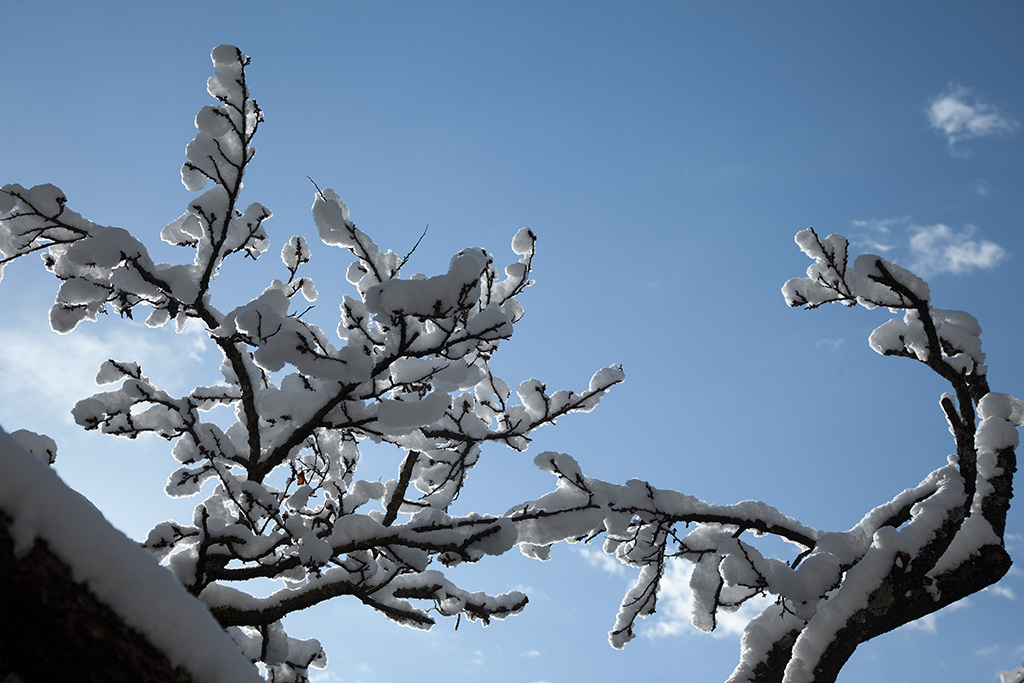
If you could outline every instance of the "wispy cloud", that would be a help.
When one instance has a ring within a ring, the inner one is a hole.
[[[1001,114],[996,107],[985,102],[970,89],[959,84],[951,83],[942,93],[930,101],[926,110],[930,126],[943,134],[953,154],[958,155],[963,153],[962,142],[987,136],[1012,132],[1019,125],[1016,121]]]
[[[845,344],[845,338],[823,338],[815,341],[815,346],[827,349],[833,352],[838,352]]]
[[[677,636],[689,633],[696,634],[700,633],[691,623],[691,597],[690,580],[693,570],[692,563],[677,559],[669,561],[661,580],[658,602],[657,615],[642,632],[643,637],[658,638]],[[717,627],[713,634],[718,637],[739,636],[751,619],[762,611],[771,601],[767,598],[755,598],[733,613],[718,613]],[[591,565],[613,576],[633,578],[623,565],[611,556],[598,549],[583,546],[577,549],[583,558]]]
[[[691,616],[691,597],[690,580],[693,570],[693,564],[680,560],[670,561],[662,579],[656,621],[642,632],[645,637],[656,638],[675,636],[685,633],[699,633],[692,625]],[[747,602],[738,611],[731,613],[719,613],[717,619],[717,627],[713,634],[719,637],[740,636],[751,619],[765,609],[772,602],[767,598],[756,598]]]
[[[190,328],[181,336],[168,329],[150,330],[139,323],[127,323],[115,327],[83,324],[82,328],[68,335],[58,335],[49,331],[43,322],[15,318],[0,333],[0,371],[6,380],[0,388],[0,404],[5,406],[3,417],[12,429],[38,421],[39,414],[45,414],[51,422],[54,416],[66,427],[74,423],[69,411],[76,401],[109,388],[97,386],[94,381],[99,365],[108,358],[139,361],[143,372],[172,392],[189,390],[182,380],[182,366],[200,359],[205,342],[196,329]]]
[[[999,596],[1011,600],[1015,600],[1016,595],[1012,588],[998,584],[986,587],[984,592]]]
[[[967,225],[959,233],[946,225],[940,223],[928,226],[910,226],[911,235],[909,245],[911,259],[910,268],[925,276],[933,274],[946,273],[961,274],[976,269],[991,269],[1001,262],[1007,255],[1006,249],[989,240],[976,240],[972,238],[977,231],[976,226]]]
[[[1006,584],[1011,577],[1020,577],[1024,572],[1015,566],[1008,571],[1006,576],[997,584],[990,586],[981,592],[995,595],[1008,600],[1017,600],[1017,592]]]
[[[937,633],[937,618],[935,613],[932,613],[914,621],[905,624],[902,628],[910,630],[917,630],[935,634]]]
[[[883,255],[898,247],[899,240],[894,233],[894,229],[909,222],[909,217],[902,218],[855,220],[851,221],[854,228],[853,239],[854,243],[866,247]]]
[[[962,274],[979,269],[991,269],[1003,261],[1008,255],[1005,249],[993,241],[977,238],[978,227],[968,224],[958,231],[945,224],[917,225],[912,223],[909,217],[887,219],[852,220],[851,240],[854,245],[879,253],[892,260],[900,261],[912,270],[924,276],[948,273]]]
[[[601,549],[588,546],[580,546],[576,549],[582,557],[591,565],[614,576],[626,576],[625,566],[612,556],[604,552]]]
[[[901,627],[903,629],[923,631],[934,634],[938,632],[937,623],[938,616],[941,614],[946,614],[969,607],[972,603],[968,599],[964,598],[943,608],[940,612],[933,613],[925,616],[915,621],[908,623]]]

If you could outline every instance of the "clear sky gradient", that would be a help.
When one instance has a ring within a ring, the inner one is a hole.
[[[337,189],[359,227],[401,255],[430,227],[406,270],[438,275],[459,248],[482,245],[501,262],[515,261],[508,242],[526,224],[539,236],[534,285],[521,299],[527,315],[492,364],[511,386],[535,376],[552,388],[583,388],[597,368],[620,362],[628,375],[593,414],[574,416],[540,432],[528,454],[490,449],[459,505],[492,513],[547,492],[554,481],[531,464],[540,450],[568,451],[593,476],[621,483],[634,476],[721,504],[757,497],[819,529],[847,529],[869,509],[918,482],[954,449],[937,402],[944,386],[921,365],[873,354],[865,338],[889,313],[842,309],[788,310],[778,288],[810,265],[791,239],[803,227],[847,235],[856,253],[873,250],[927,277],[936,307],[966,309],[982,322],[993,390],[1024,395],[1024,130],[1024,5],[1018,2],[695,3],[687,2],[497,2],[1,2],[0,183],[54,183],[66,191],[70,207],[98,223],[132,229],[161,261],[191,257],[158,241],[159,229],[182,213],[193,195],[180,184],[179,171],[211,71],[210,49],[233,43],[252,57],[248,81],[265,114],[243,198],[271,208],[271,250],[258,262],[225,267],[216,290],[221,311],[251,298],[284,270],[276,254],[291,234],[306,234],[314,248],[310,272],[321,291],[313,319],[333,330],[349,256],[319,244],[309,211],[316,184]],[[510,555],[458,572],[465,587],[494,591],[526,588],[532,601],[522,615],[489,627],[441,622],[430,634],[403,629],[353,602],[335,601],[291,619],[292,636],[321,638],[332,664],[315,681],[561,683],[583,680],[718,681],[728,677],[738,657],[736,634],[702,635],[670,594],[625,651],[612,651],[605,637],[632,576],[568,545],[545,564]],[[69,417],[72,404],[92,392],[95,370],[106,357],[141,361],[145,373],[174,393],[217,380],[218,358],[202,338],[106,317],[61,338],[47,332],[46,314],[57,285],[33,256],[8,268],[0,288],[0,425],[49,433],[60,445],[57,471],[133,538],[172,515],[189,520],[194,501],[166,501],[160,491],[174,464],[164,441],[129,442],[82,433]],[[841,682],[990,681],[1024,659],[1024,572],[1015,568],[997,587],[858,649]],[[1010,554],[1024,556],[1024,518],[1016,507],[1009,519]],[[380,453],[380,476],[393,478],[400,453]]]

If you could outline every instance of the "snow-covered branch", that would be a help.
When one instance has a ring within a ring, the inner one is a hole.
[[[493,596],[460,588],[443,575],[444,568],[508,552],[517,541],[515,522],[506,516],[453,516],[448,512],[489,442],[524,451],[534,430],[573,412],[589,412],[624,375],[616,366],[598,372],[583,391],[550,391],[536,379],[521,383],[514,401],[508,384],[491,372],[490,361],[524,314],[516,298],[529,286],[536,237],[528,227],[517,231],[511,243],[516,259],[501,272],[491,254],[477,247],[458,252],[441,275],[402,277],[403,257],[381,248],[353,222],[348,208],[334,190],[315,188],[311,214],[322,241],[355,257],[347,272],[353,295],[337,294],[341,316],[333,335],[303,317],[320,293],[306,271],[314,255],[305,237],[294,235],[282,247],[283,275],[246,303],[224,313],[216,307],[216,278],[226,258],[257,258],[270,246],[265,227],[272,213],[256,202],[241,210],[242,181],[264,113],[250,95],[247,56],[232,46],[213,49],[214,74],[207,86],[216,103],[200,110],[180,175],[187,190],[205,191],[161,231],[162,240],[187,250],[190,262],[157,265],[128,230],[98,226],[73,212],[58,187],[8,185],[0,189],[0,244],[5,262],[41,251],[47,268],[63,281],[50,317],[54,330],[65,333],[109,310],[130,317],[140,306],[152,309],[146,324],[201,325],[223,355],[220,379],[178,397],[160,388],[131,360],[111,359],[101,365],[95,381],[111,388],[79,401],[72,412],[81,427],[132,439],[149,434],[171,441],[176,466],[165,487],[169,496],[203,496],[190,520],[155,524],[143,545],[161,559],[191,593],[204,601],[252,660],[263,664],[271,680],[286,680],[285,663],[301,681],[311,646],[300,646],[301,656],[281,655],[291,642],[280,623],[287,614],[336,597],[350,596],[402,624],[423,628],[434,624],[434,614],[486,622],[518,613],[528,602],[520,592]],[[389,444],[405,455],[394,480],[360,479],[362,444]],[[271,596],[255,598],[236,586],[254,578],[275,580],[283,586]],[[234,422],[224,423],[220,407],[234,408]]]
[[[810,228],[796,235],[797,244],[814,260],[807,277],[790,280],[782,289],[789,305],[815,308],[829,302],[906,311],[903,320],[890,320],[871,333],[870,344],[880,354],[917,359],[950,383],[952,391],[941,397],[940,406],[949,421],[957,452],[917,486],[872,509],[851,530],[827,532],[808,527],[764,504],[751,501],[722,507],[634,480],[621,487],[584,476],[577,462],[565,454],[545,453],[537,457],[537,465],[557,476],[557,490],[509,512],[517,522],[520,546],[525,554],[546,560],[553,542],[604,539],[604,551],[640,570],[637,582],[624,598],[609,640],[619,648],[633,638],[636,619],[654,614],[666,557],[679,557],[695,563],[691,581],[693,625],[706,631],[716,628],[719,613],[733,611],[757,594],[775,599],[745,630],[740,663],[729,681],[832,681],[860,643],[938,610],[999,580],[1011,566],[1002,539],[1016,465],[1017,428],[1024,423],[1024,402],[1009,395],[990,393],[978,322],[967,313],[932,308],[927,283],[911,273],[874,255],[861,255],[849,268],[847,239],[834,234],[822,239]],[[791,558],[764,557],[749,536],[773,535],[796,546]]]
[[[143,543],[225,627],[243,653],[273,681],[306,681],[308,667],[327,663],[318,641],[290,638],[281,622],[288,614],[333,599],[354,599],[403,625],[429,629],[438,615],[487,622],[524,610],[528,598],[517,591],[493,596],[454,584],[444,570],[518,548],[528,556],[547,560],[553,543],[603,540],[604,550],[638,572],[609,633],[612,646],[622,647],[634,637],[637,619],[654,614],[665,568],[673,558],[692,562],[693,624],[709,632],[722,616],[763,595],[775,599],[745,630],[740,662],[730,681],[831,681],[859,643],[925,615],[996,582],[1010,567],[1003,540],[1024,403],[1010,395],[990,393],[978,322],[966,313],[933,308],[927,283],[896,264],[866,253],[849,264],[846,238],[803,230],[795,239],[814,264],[782,288],[788,305],[815,308],[831,302],[904,312],[873,331],[868,342],[879,354],[916,359],[951,384],[939,403],[954,436],[956,453],[935,463],[919,484],[874,507],[849,531],[820,531],[756,500],[722,506],[636,480],[615,484],[588,477],[570,455],[545,452],[533,462],[555,477],[553,490],[499,514],[457,514],[453,506],[489,443],[526,451],[534,431],[572,413],[590,412],[625,375],[617,365],[596,371],[584,389],[552,390],[536,378],[511,386],[492,372],[490,361],[524,316],[518,298],[530,285],[537,237],[525,226],[512,237],[513,261],[499,271],[494,255],[475,246],[455,253],[442,273],[404,275],[407,259],[381,247],[355,225],[348,207],[333,189],[315,187],[311,214],[322,243],[341,248],[351,293],[330,292],[341,314],[331,334],[305,316],[321,294],[308,274],[314,253],[304,236],[294,235],[281,248],[282,273],[245,303],[225,312],[217,308],[216,278],[226,258],[257,258],[270,247],[265,225],[272,213],[256,202],[241,210],[242,179],[255,153],[253,141],[264,118],[248,87],[249,58],[233,46],[218,46],[207,90],[217,103],[201,109],[180,175],[187,190],[203,193],[161,231],[162,240],[187,250],[182,264],[154,263],[143,243],[121,228],[98,226],[70,209],[65,194],[53,185],[0,187],[0,266],[34,252],[61,282],[49,321],[62,334],[108,310],[128,317],[149,306],[148,325],[200,326],[221,352],[220,377],[179,397],[160,388],[131,360],[111,359],[101,364],[95,382],[112,387],[78,402],[72,415],[81,427],[129,439],[152,434],[170,442],[175,465],[165,488],[170,497],[201,497],[190,520],[158,522]],[[390,445],[401,456],[395,477],[384,482],[360,469],[366,444]],[[771,557],[759,550],[759,536],[775,536],[794,547],[791,556]],[[55,445],[27,432],[20,439],[52,463]],[[245,591],[252,578],[276,581],[276,591],[260,598]]]

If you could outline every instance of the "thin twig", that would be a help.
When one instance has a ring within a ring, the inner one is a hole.
[[[311,177],[307,175],[307,177],[317,190],[322,200],[327,201],[326,197],[324,196],[323,192],[316,183]]]
[[[400,271],[403,266],[404,266],[420,244],[422,240],[426,235],[429,228],[429,224],[427,224],[424,229],[419,238],[413,246],[411,250],[405,256],[398,266],[396,272]]]

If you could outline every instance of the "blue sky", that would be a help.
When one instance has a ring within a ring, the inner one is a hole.
[[[492,513],[545,492],[552,482],[530,462],[542,449],[570,452],[590,475],[619,483],[634,476],[722,503],[758,497],[819,528],[843,529],[944,462],[953,447],[937,404],[943,386],[920,366],[872,353],[865,339],[886,312],[787,309],[778,288],[809,265],[791,239],[803,227],[848,235],[857,251],[886,249],[886,257],[926,273],[937,307],[966,309],[982,322],[993,390],[1023,394],[1024,174],[1023,5],[1014,2],[802,3],[570,2],[406,3],[35,3],[0,0],[4,20],[1,182],[57,184],[75,210],[98,223],[130,228],[162,259],[182,258],[157,237],[191,199],[178,177],[195,112],[206,103],[211,47],[232,42],[252,57],[249,82],[266,115],[244,196],[272,209],[271,250],[255,267],[227,267],[220,277],[221,310],[252,296],[282,270],[275,251],[293,233],[313,238],[311,178],[340,192],[358,226],[401,254],[430,226],[408,267],[437,275],[460,247],[481,246],[511,262],[510,238],[522,224],[537,232],[536,285],[520,299],[528,314],[493,363],[510,385],[535,376],[554,388],[581,388],[599,367],[621,362],[628,377],[592,415],[575,416],[539,433],[529,454],[489,451],[461,504]],[[605,642],[629,575],[608,572],[574,547],[562,547],[546,565],[509,555],[464,571],[466,585],[494,591],[527,587],[532,603],[521,616],[485,629],[441,623],[429,635],[402,629],[359,606],[336,601],[293,620],[292,635],[321,637],[332,663],[322,681],[398,682],[424,661],[423,681],[598,682],[629,674],[652,680],[722,681],[736,664],[737,638],[699,635],[667,600],[639,639],[618,653]],[[57,287],[34,260],[8,268],[0,288],[0,425],[50,433],[62,447],[57,471],[136,538],[170,515],[190,517],[191,503],[164,501],[159,493],[172,464],[164,442],[131,443],[79,433],[67,413],[88,392],[97,366],[111,354],[137,355],[150,376],[177,391],[216,379],[217,359],[201,340],[107,318],[60,339],[46,333],[46,311]],[[859,649],[840,681],[991,680],[1024,658],[1024,573],[1016,569],[998,586],[916,628],[900,629]],[[314,316],[330,329],[349,259],[322,246],[310,267],[322,295]],[[1024,552],[1024,518],[1012,510],[1010,551]]]

